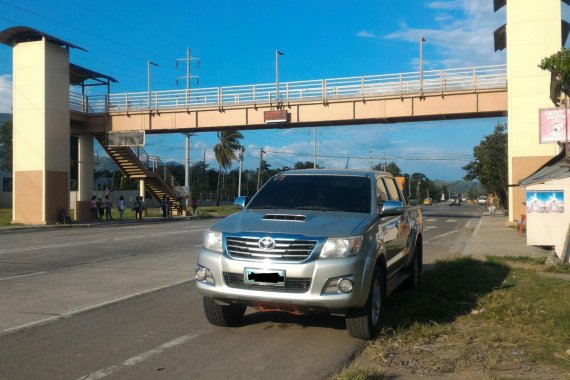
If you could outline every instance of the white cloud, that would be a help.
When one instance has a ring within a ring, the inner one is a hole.
[[[457,9],[461,8],[462,4],[462,0],[457,0],[453,1],[436,1],[429,3],[427,7],[431,9],[435,9],[439,10],[443,9],[447,10],[452,9]]]
[[[424,58],[432,62],[425,67],[434,69],[464,67],[487,65],[502,64],[506,62],[505,52],[494,52],[493,31],[505,22],[505,12],[494,12],[491,1],[486,0],[460,0],[462,1],[433,2],[428,5],[428,9],[434,9],[439,12],[432,17],[436,25],[431,28],[418,28],[401,23],[400,29],[385,36],[383,38],[403,41],[417,45],[419,36],[423,35],[426,39],[424,46]],[[454,9],[454,13],[444,14],[438,11]],[[432,52],[438,53],[436,57],[430,57],[430,48]],[[418,63],[413,61],[415,67]]]
[[[10,75],[6,74],[2,74],[0,77],[0,113],[12,113],[12,80]]]
[[[376,35],[373,33],[366,30],[362,30],[355,34],[359,37],[364,38],[376,38]]]

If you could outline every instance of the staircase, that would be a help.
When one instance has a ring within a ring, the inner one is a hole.
[[[151,194],[159,201],[166,195],[173,204],[180,196],[188,196],[172,174],[159,158],[155,156],[151,156],[141,147],[120,146],[108,146],[104,134],[96,134],[95,137],[108,154],[118,166],[125,176],[134,179],[144,179],[146,187]]]

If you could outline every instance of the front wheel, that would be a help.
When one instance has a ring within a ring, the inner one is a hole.
[[[414,290],[419,288],[420,284],[421,275],[422,267],[422,243],[420,239],[416,244],[416,246],[413,255],[412,260],[408,268],[409,272],[409,276],[403,284],[406,289]]]
[[[386,276],[383,269],[378,266],[374,270],[372,282],[367,302],[363,307],[350,310],[346,318],[346,324],[349,335],[355,338],[369,340],[376,338],[383,323],[385,310],[386,288]]]
[[[203,297],[203,305],[206,317],[210,323],[217,326],[231,327],[241,325],[246,310],[246,306],[241,304],[221,305],[217,304],[212,298],[207,297]]]

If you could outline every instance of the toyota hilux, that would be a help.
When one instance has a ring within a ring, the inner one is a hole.
[[[400,188],[392,175],[386,172],[349,170],[330,170],[315,169],[287,171],[274,176],[250,200],[246,197],[238,197],[235,203],[242,210],[218,222],[205,232],[195,274],[198,291],[203,295],[203,305],[206,316],[210,323],[220,326],[236,326],[241,324],[247,307],[253,307],[260,311],[283,311],[298,314],[325,312],[329,314],[345,316],[348,333],[355,338],[372,339],[379,333],[384,316],[386,296],[402,284],[415,289],[419,284],[422,267],[422,216],[420,208],[408,206]]]

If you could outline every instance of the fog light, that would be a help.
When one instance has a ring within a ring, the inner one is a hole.
[[[196,271],[195,276],[197,281],[205,281],[206,277],[206,269],[201,267],[199,267]]]
[[[199,267],[196,269],[195,276],[196,280],[200,282],[206,283],[210,285],[214,285],[215,281],[212,274],[210,270],[204,267]]]
[[[347,279],[341,279],[338,284],[338,288],[340,292],[345,293],[349,293],[351,292],[353,288],[353,284],[351,280]]]

